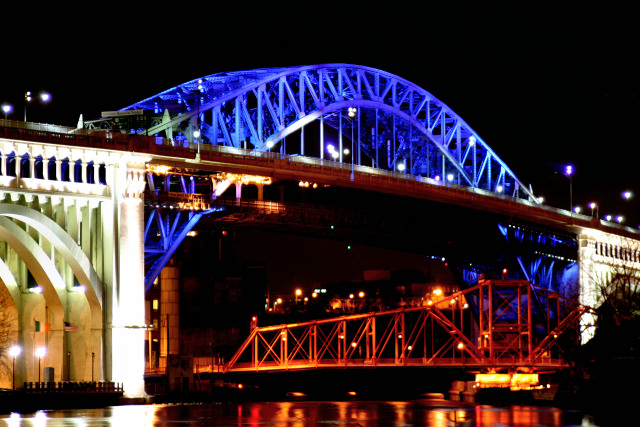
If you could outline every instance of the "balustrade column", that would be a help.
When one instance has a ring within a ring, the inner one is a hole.
[[[29,177],[32,178],[36,178],[35,169],[35,161],[36,159],[32,156],[30,156],[29,161]]]
[[[82,158],[81,163],[81,178],[83,183],[88,183],[88,176],[87,172],[88,172],[87,164]]]
[[[15,170],[15,174],[16,178],[19,178],[21,175],[21,156],[16,155],[14,156]]]
[[[62,161],[58,159],[55,160],[56,170],[56,180],[58,181],[62,181],[61,172],[61,167]]]
[[[7,157],[5,154],[1,154],[0,157],[0,175],[5,176],[6,176],[6,165]]]

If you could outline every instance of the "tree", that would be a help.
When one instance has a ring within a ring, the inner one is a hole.
[[[11,385],[12,378],[13,360],[9,353],[10,348],[17,344],[18,317],[14,302],[6,286],[0,283],[0,384],[5,387]]]
[[[613,244],[597,243],[588,267],[589,271],[583,270],[583,282],[589,282],[591,286],[583,286],[582,292],[592,291],[593,295],[588,296],[594,304],[597,314],[595,333],[594,337],[579,349],[576,355],[576,377],[578,389],[577,400],[587,408],[596,408],[609,423],[612,415],[622,413],[619,407],[631,397],[637,396],[637,385],[640,380],[640,242],[633,240],[620,240],[617,245]]]
[[[611,248],[606,252],[609,256],[607,264],[595,270],[591,276],[599,303],[597,310],[610,319],[600,319],[606,321],[611,321],[617,326],[640,316],[640,258],[640,242],[627,242],[624,246]]]

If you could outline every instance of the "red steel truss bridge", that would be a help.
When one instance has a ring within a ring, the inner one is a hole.
[[[333,318],[273,326],[255,327],[236,353],[222,368],[222,372],[246,372],[311,370],[329,368],[422,367],[429,368],[457,368],[472,372],[502,372],[553,373],[569,366],[563,351],[578,344],[580,317],[592,310],[551,291],[521,280],[487,280],[463,291],[444,296],[436,289],[426,298],[422,306],[378,312],[348,315]]]

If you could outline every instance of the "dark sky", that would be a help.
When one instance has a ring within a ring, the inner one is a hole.
[[[627,225],[636,228],[640,222],[640,189],[636,166],[640,131],[640,39],[635,10],[587,3],[570,6],[537,1],[487,6],[479,2],[423,2],[417,7],[405,2],[379,3],[315,2],[293,3],[266,2],[259,10],[247,3],[221,7],[218,2],[190,2],[161,6],[154,4],[141,11],[126,3],[111,2],[66,9],[58,4],[3,13],[1,52],[0,103],[9,102],[17,107],[12,118],[21,119],[23,91],[48,89],[54,100],[46,107],[33,103],[29,108],[28,120],[75,126],[80,114],[87,120],[98,118],[100,111],[119,109],[176,85],[201,76],[231,70],[338,62],[351,63],[382,69],[412,81],[444,102],[474,128],[525,184],[531,184],[535,194],[544,196],[552,206],[569,208],[569,180],[557,174],[567,162],[574,163],[576,172],[572,180],[574,205],[586,206],[591,200],[601,203],[600,214],[621,214],[628,218]],[[630,188],[637,197],[623,204],[620,193]],[[429,3],[448,3],[452,6],[436,7]]]

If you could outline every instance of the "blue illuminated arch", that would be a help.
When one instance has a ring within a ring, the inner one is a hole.
[[[345,128],[354,129],[354,151],[346,161],[387,170],[395,170],[397,164],[407,165],[407,173],[438,180],[448,179],[456,184],[537,202],[530,189],[521,183],[512,171],[465,121],[433,95],[405,79],[384,71],[364,66],[345,64],[323,64],[297,67],[260,69],[219,73],[189,81],[122,109],[130,113],[139,110],[149,113],[151,124],[132,131],[164,136],[178,142],[187,141],[246,148],[259,151],[278,149],[285,151],[279,143],[295,133],[301,133],[299,155],[325,157],[322,142],[307,142],[304,127],[321,120],[322,125],[340,129],[341,137],[351,139]],[[346,112],[349,107],[357,108],[357,118],[347,119]]]

